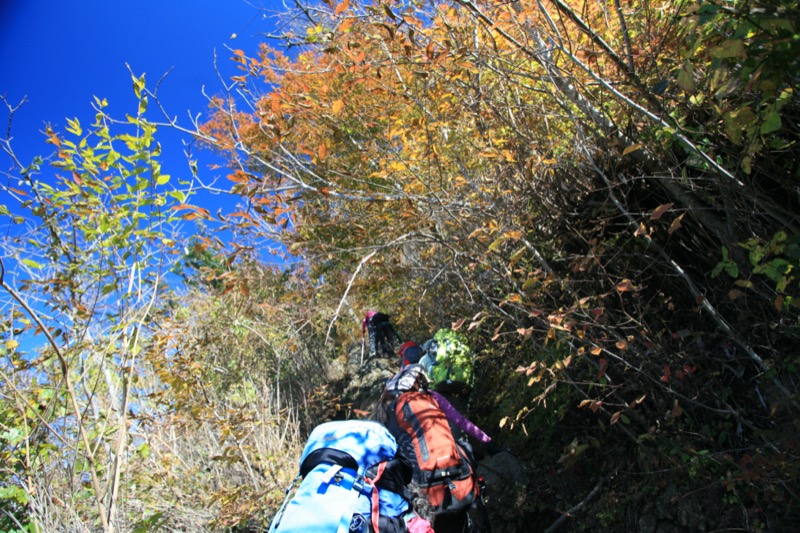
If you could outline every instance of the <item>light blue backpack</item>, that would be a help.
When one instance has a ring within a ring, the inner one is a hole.
[[[287,491],[287,498],[270,526],[269,533],[307,532],[334,533],[402,532],[406,530],[403,516],[411,510],[410,499],[407,486],[411,479],[413,467],[409,460],[402,456],[396,456],[397,446],[395,440],[385,427],[375,421],[333,421],[321,424],[312,431],[300,459],[300,472]],[[289,500],[291,490],[299,477],[303,479],[293,497]]]

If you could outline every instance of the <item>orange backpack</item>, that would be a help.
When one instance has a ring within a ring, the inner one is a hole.
[[[398,446],[410,456],[412,447],[417,460],[414,466],[414,479],[425,493],[435,513],[454,513],[465,511],[471,506],[478,494],[479,488],[475,482],[473,469],[466,451],[455,440],[446,416],[432,396],[424,391],[401,393],[394,405],[394,412],[399,430],[395,436],[398,440]]]

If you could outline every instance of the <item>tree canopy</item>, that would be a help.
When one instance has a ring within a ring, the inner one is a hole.
[[[304,430],[327,417],[358,415],[341,391],[341,369],[359,343],[359,321],[368,308],[389,311],[403,332],[420,342],[448,324],[466,333],[479,356],[473,415],[518,455],[541,470],[604,481],[608,505],[575,528],[600,520],[607,530],[625,530],[640,500],[621,492],[658,493],[664,486],[712,495],[727,510],[706,523],[755,531],[779,530],[797,518],[797,400],[800,262],[797,88],[800,48],[797,1],[693,1],[365,2],[345,0],[302,4],[283,15],[283,30],[256,50],[232,50],[239,72],[210,102],[211,118],[185,131],[223,158],[236,210],[224,213],[193,198],[204,182],[161,174],[158,129],[182,127],[147,110],[156,99],[141,76],[133,75],[138,112],[118,122],[96,101],[97,121],[88,128],[72,120],[66,132],[46,132],[56,153],[27,166],[17,160],[6,138],[8,206],[1,213],[15,229],[3,236],[4,266],[13,263],[19,286],[4,278],[6,317],[0,327],[0,525],[22,531],[89,528],[142,531],[159,528],[223,530],[270,517],[292,475]],[[553,521],[563,509],[544,494],[529,514],[538,525]],[[265,261],[270,252],[281,259],[277,267]],[[25,338],[48,341],[34,350]]]

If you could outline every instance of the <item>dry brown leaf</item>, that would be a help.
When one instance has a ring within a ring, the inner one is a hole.
[[[650,220],[657,220],[663,216],[668,210],[672,208],[673,204],[669,203],[667,204],[663,204],[657,207],[650,216]]]
[[[616,290],[621,293],[633,291],[637,290],[637,289],[630,280],[626,279],[620,283],[616,286]]]
[[[676,231],[681,228],[682,225],[681,222],[685,215],[685,213],[674,219],[668,231],[670,235]]]

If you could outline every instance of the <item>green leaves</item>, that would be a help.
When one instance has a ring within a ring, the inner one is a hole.
[[[41,158],[15,175],[9,173],[9,181],[19,183],[10,201],[20,199],[18,206],[0,205],[0,215],[23,215],[27,225],[22,236],[7,232],[2,245],[14,253],[16,272],[5,280],[24,280],[19,299],[31,304],[31,320],[26,324],[18,317],[17,304],[9,307],[9,320],[0,324],[0,357],[4,374],[0,386],[0,461],[5,467],[0,474],[0,507],[10,509],[8,501],[27,505],[26,493],[9,482],[10,476],[20,479],[36,478],[39,469],[50,469],[54,463],[69,464],[73,476],[64,483],[82,488],[87,501],[80,504],[87,522],[105,516],[102,494],[110,493],[116,480],[99,473],[95,455],[100,448],[111,451],[103,461],[124,463],[129,452],[125,447],[117,457],[117,443],[129,443],[125,392],[147,381],[147,369],[140,363],[151,349],[152,317],[163,301],[160,296],[168,287],[165,277],[183,244],[172,218],[174,205],[188,205],[192,189],[179,190],[171,186],[171,176],[161,170],[161,147],[155,140],[157,127],[143,118],[148,98],[143,76],[133,79],[138,102],[137,114],[122,123],[105,114],[107,100],[94,97],[95,121],[90,127],[68,118],[65,134],[47,131],[49,142],[58,149],[48,165]],[[90,386],[97,417],[83,417],[87,400],[74,390]],[[50,345],[43,346],[44,332],[49,333]],[[0,515],[0,530],[8,525]],[[147,459],[144,447],[138,457]],[[92,516],[90,502],[98,508]]]
[[[20,504],[27,505],[29,498],[27,492],[23,489],[19,487],[12,485],[4,487],[0,487],[0,501],[5,500],[11,500],[16,502]]]
[[[744,42],[742,39],[733,39],[722,42],[723,43],[710,49],[709,53],[713,57],[722,59],[731,58],[746,58]]]
[[[739,275],[739,269],[735,262],[731,261],[728,256],[729,252],[726,246],[722,246],[722,259],[711,272],[712,279],[716,277],[724,270],[731,278],[737,279]]]
[[[760,134],[768,134],[778,130],[782,124],[781,118],[778,112],[774,109],[769,109],[765,115],[764,120],[761,125],[760,130]]]

